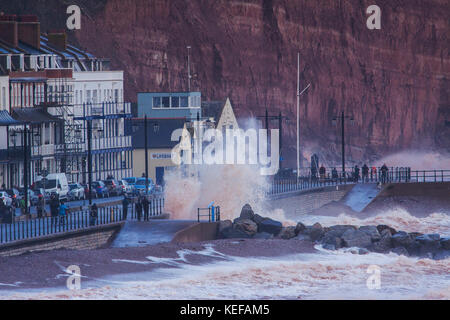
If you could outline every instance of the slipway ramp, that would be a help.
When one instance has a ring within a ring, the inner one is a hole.
[[[152,220],[150,221],[127,221],[112,243],[110,247],[139,247],[172,241],[172,240],[177,232],[197,223],[197,221],[183,220]]]
[[[374,200],[377,195],[381,192],[382,188],[378,187],[376,183],[367,183],[363,184],[356,184],[346,195],[342,200],[343,203],[350,207],[357,212],[361,212]]]

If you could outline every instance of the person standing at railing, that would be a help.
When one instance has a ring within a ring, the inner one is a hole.
[[[90,221],[89,225],[91,226],[95,226],[98,216],[98,208],[96,204],[95,203],[91,206],[89,215]]]
[[[332,177],[333,181],[337,181],[338,179],[338,172],[336,168],[334,167],[332,170]]]
[[[45,213],[45,200],[42,194],[39,195],[37,206],[36,204],[37,216],[38,218],[42,218]]]
[[[381,180],[382,184],[385,184],[387,181],[388,169],[386,165],[387,164],[383,164],[383,165],[380,170],[381,172]]]
[[[59,218],[60,224],[65,225],[67,212],[68,207],[66,206],[64,201],[61,201],[61,203],[59,207]]]
[[[58,215],[59,207],[59,202],[55,194],[52,194],[51,197],[50,204],[50,208],[52,225],[55,224],[56,224]]]
[[[21,211],[21,215],[25,215],[26,214],[25,209],[26,209],[25,206],[25,201],[22,197],[19,201],[19,207]]]
[[[319,169],[320,180],[321,178],[322,182],[325,178],[326,174],[326,169],[323,164],[322,165]]]
[[[149,201],[147,197],[148,196],[145,196],[142,202],[142,204],[144,212],[144,221],[148,221],[149,219]]]
[[[124,198],[122,202],[123,218],[123,220],[127,221],[128,208],[129,202],[126,195],[125,197],[124,195]]]
[[[368,177],[369,169],[367,165],[365,163],[362,168],[362,177],[363,183],[369,182],[368,181]]]
[[[374,165],[371,169],[371,181],[377,180],[377,169]]]
[[[2,223],[12,224],[14,221],[15,212],[15,208],[11,205],[6,207],[5,215],[3,217]]]
[[[356,166],[355,164],[354,171],[354,180],[356,183],[359,182],[360,176],[360,169],[357,164]]]
[[[135,208],[137,216],[137,220],[140,221],[141,221],[142,213],[142,198],[143,197],[139,196],[136,201],[135,206]]]
[[[5,222],[8,209],[8,207],[7,207],[2,199],[0,199],[0,218],[3,224]]]

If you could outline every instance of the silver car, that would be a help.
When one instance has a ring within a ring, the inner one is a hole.
[[[78,200],[85,199],[85,191],[83,186],[82,186],[78,183],[72,183],[74,184],[69,184],[69,189],[68,196],[69,200]]]
[[[119,180],[118,182],[122,189],[123,189],[123,193],[128,195],[132,195],[133,193],[133,186],[129,184],[126,180]]]
[[[0,200],[1,198],[6,206],[10,206],[12,204],[12,200],[8,193],[5,191],[0,191]]]

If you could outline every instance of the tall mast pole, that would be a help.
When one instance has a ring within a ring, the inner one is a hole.
[[[301,176],[300,175],[300,168],[299,141],[299,130],[300,126],[299,117],[299,110],[300,90],[299,82],[300,72],[300,54],[298,51],[298,55],[297,78],[297,177]]]
[[[190,82],[191,78],[190,71],[190,51],[191,47],[189,46],[187,46],[188,54],[188,91],[189,93],[191,89],[190,88]]]
[[[345,177],[345,144],[344,121],[344,111],[342,111],[341,116],[341,130],[342,148],[342,169],[343,177]]]

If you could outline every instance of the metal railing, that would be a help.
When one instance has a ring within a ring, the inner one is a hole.
[[[389,167],[387,171],[383,174],[381,168],[377,168],[373,171],[370,167],[368,173],[364,175],[360,173],[357,177],[352,170],[347,172],[344,175],[341,173],[334,174],[312,175],[296,178],[274,178],[268,191],[266,191],[266,195],[274,195],[297,191],[319,188],[329,186],[333,186],[354,183],[417,183],[440,182],[450,182],[450,170],[412,170],[406,167]]]
[[[220,221],[220,206],[210,206],[206,208],[198,208],[198,215],[197,213],[199,223],[201,221],[201,217],[208,217],[208,222]],[[201,213],[204,212],[207,211],[207,213]]]
[[[131,114],[131,103],[127,102],[104,102],[100,103],[87,103],[74,106],[74,116],[76,117],[103,116],[125,114]]]
[[[74,212],[70,212],[63,216],[46,216],[38,218],[31,218],[21,221],[15,221],[14,217],[10,217],[9,222],[3,220],[0,226],[0,244],[16,241],[36,238],[49,235],[84,229],[95,226],[104,225],[124,221],[124,214],[122,205],[111,205],[113,206],[98,207],[97,219],[91,219],[89,209]],[[160,216],[164,213],[165,200],[163,196],[149,196],[148,218]],[[131,202],[128,206],[127,220],[141,220],[146,218],[144,207],[140,216],[136,209],[133,198]]]
[[[149,195],[149,209],[148,216],[149,218],[154,217],[161,216],[163,213],[164,215],[165,199],[163,196],[153,195]],[[141,209],[141,213],[137,212],[136,208],[137,198],[133,198],[131,203],[128,208],[130,213],[129,215],[132,220],[137,220],[139,221],[143,219],[146,220],[146,217],[144,208]]]
[[[69,213],[64,216],[50,216],[9,223],[0,223],[0,243],[7,243],[22,240],[36,238],[49,235],[68,232],[69,231],[80,230],[95,226],[104,225],[122,221],[122,209],[116,206],[114,207],[104,207],[98,208],[98,215],[96,219],[90,219],[89,210],[85,210]]]
[[[339,178],[337,179],[313,179],[306,177],[301,177],[297,179],[279,179],[273,180],[269,188],[266,192],[267,196],[280,194],[292,192],[297,191],[307,190],[329,186],[333,186],[354,183],[348,179]]]

